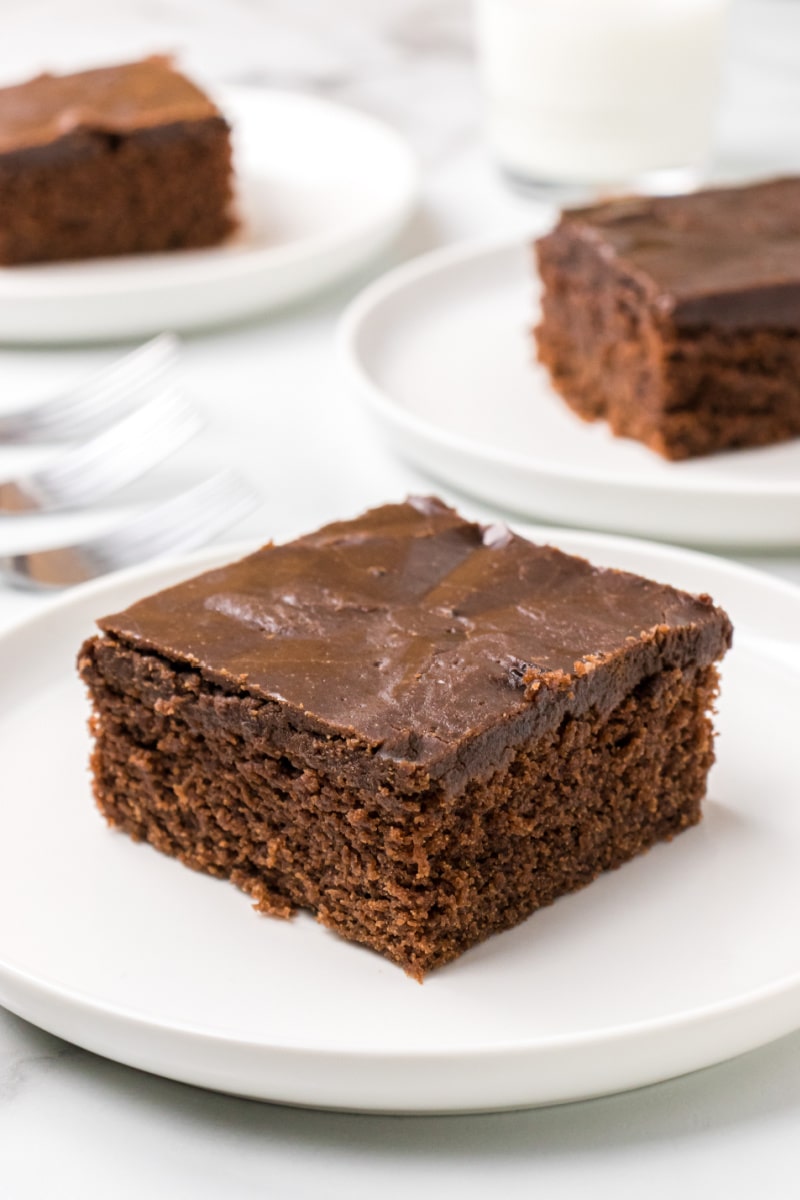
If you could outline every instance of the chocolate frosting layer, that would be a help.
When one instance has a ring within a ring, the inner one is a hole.
[[[470,524],[434,498],[414,498],[403,504],[387,505],[282,546],[265,546],[249,557],[159,593],[99,622],[101,630],[122,642],[192,666],[213,683],[279,704],[297,728],[356,742],[374,754],[400,762],[423,764],[433,777],[465,765],[468,747],[494,761],[510,743],[557,724],[565,713],[613,706],[641,679],[667,667],[714,661],[730,645],[730,621],[706,596],[696,597],[627,573],[600,568],[548,546],[536,546],[502,527]]]
[[[726,328],[800,328],[800,178],[785,178],[744,187],[712,189],[682,196],[626,198],[566,212],[562,218],[640,283],[658,309],[680,327],[715,326]]]
[[[45,74],[18,85],[0,89],[0,154],[48,145],[81,129],[124,134],[139,129],[218,117],[219,111],[200,89],[173,68],[169,57],[154,56],[137,62],[60,76]]]

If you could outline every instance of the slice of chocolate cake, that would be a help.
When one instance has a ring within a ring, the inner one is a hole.
[[[800,436],[800,177],[735,188],[719,188],[683,196],[623,198],[564,213],[556,228],[536,244],[543,287],[542,314],[536,333],[539,358],[547,366],[556,389],[579,415],[587,420],[606,419],[615,434],[638,439],[665,457],[676,460],[738,448],[764,446]]]
[[[698,820],[714,746],[709,714],[718,687],[715,664],[730,644],[731,622],[709,600],[530,543],[504,529],[469,523],[433,498],[382,507],[281,546],[268,545],[245,559],[163,591],[99,622],[103,634],[86,641],[78,664],[94,704],[94,785],[97,802],[111,824],[200,870],[234,880],[267,913],[285,915],[303,907],[340,935],[374,948],[418,978],[472,946]]]
[[[138,62],[61,76],[43,75],[22,84],[0,89],[0,264],[97,257],[210,246],[223,240],[233,230],[231,151],[228,125],[216,106],[192,83],[174,69],[167,58],[155,57]]]

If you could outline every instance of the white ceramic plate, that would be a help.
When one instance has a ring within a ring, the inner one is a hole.
[[[315,1106],[397,1112],[490,1110],[562,1101],[626,1089],[689,1071],[750,1049],[800,1026],[800,807],[797,803],[800,658],[795,637],[799,592],[768,577],[703,556],[594,534],[536,531],[571,550],[697,590],[708,589],[728,607],[737,625],[736,645],[725,664],[718,751],[704,823],[466,954],[419,986],[378,956],[340,940],[303,914],[290,923],[255,915],[245,895],[107,829],[92,804],[87,768],[86,702],[74,672],[75,651],[97,617],[157,588],[233,557],[234,550],[207,550],[175,565],[150,566],[87,586],[0,638],[0,837],[4,849],[0,885],[0,1002],[28,1020],[100,1054],[171,1078],[251,1097]]]
[[[146,336],[164,329],[183,330],[225,322],[281,306],[322,287],[363,264],[393,238],[411,212],[418,190],[417,164],[404,141],[390,129],[370,117],[323,100],[290,92],[233,87],[219,90],[216,99],[232,125],[242,227],[227,244],[210,249],[76,262],[0,268],[0,340],[23,342],[90,340]]]
[[[697,545],[762,546],[800,543],[800,439],[777,447],[718,455],[681,463],[668,463],[636,442],[612,437],[604,423],[584,424],[551,389],[545,370],[534,363],[530,330],[535,318],[536,284],[530,247],[519,242],[461,246],[434,253],[397,269],[366,289],[345,314],[339,335],[346,369],[394,447],[431,475],[473,495],[527,516]]]

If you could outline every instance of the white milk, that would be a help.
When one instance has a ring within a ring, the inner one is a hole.
[[[486,94],[488,134],[498,160],[510,172],[533,181],[575,183],[633,181],[650,173],[700,169],[707,158],[711,141],[727,0],[475,0],[478,44]]]

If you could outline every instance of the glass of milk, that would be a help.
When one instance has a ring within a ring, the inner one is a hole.
[[[511,177],[531,185],[622,185],[646,191],[681,190],[697,181],[708,161],[713,133],[727,0],[474,0],[479,58],[486,99],[487,134],[498,162]]]

